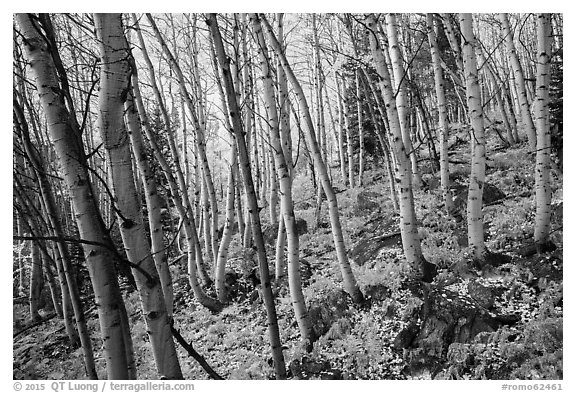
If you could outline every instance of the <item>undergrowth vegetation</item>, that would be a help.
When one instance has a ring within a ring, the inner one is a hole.
[[[523,256],[518,252],[532,236],[534,226],[533,159],[523,145],[490,155],[487,180],[507,196],[484,208],[485,232],[488,249],[511,256],[509,263],[479,271],[472,269],[470,253],[465,244],[466,224],[450,216],[442,209],[440,189],[431,187],[416,192],[415,198],[424,256],[439,267],[439,275],[429,287],[415,287],[411,281],[412,267],[406,263],[400,245],[382,247],[362,266],[353,263],[354,272],[368,302],[362,306],[354,305],[343,290],[329,226],[316,228],[312,185],[305,173],[294,181],[296,216],[307,221],[309,232],[300,236],[301,256],[309,262],[312,276],[305,282],[304,293],[317,339],[308,353],[300,340],[286,283],[274,284],[277,296],[276,304],[285,358],[290,378],[335,379],[563,379],[562,190],[561,174],[556,172],[553,200],[552,240],[559,248],[547,254]],[[256,287],[245,286],[222,312],[214,314],[197,304],[186,284],[183,261],[172,265],[177,295],[174,325],[219,374],[228,379],[269,379],[274,375],[266,328],[266,315]],[[42,327],[16,339],[14,349],[14,378],[74,379],[83,377],[80,349],[70,350],[63,345],[65,334],[61,322],[53,319]],[[338,200],[346,242],[349,248],[365,234],[361,234],[368,222],[387,219],[395,220],[385,178],[363,188],[338,192]],[[487,318],[494,317],[500,324],[462,334],[466,321],[461,322],[460,337],[444,338],[444,344],[435,347],[425,331],[433,305],[433,293],[449,302],[482,308]],[[138,363],[139,379],[154,378],[155,374],[151,351],[136,292],[129,291],[125,293]],[[254,259],[234,242],[230,256],[236,261],[229,267],[244,275],[256,266]],[[185,379],[204,379],[208,375],[179,347]],[[367,211],[358,211],[359,193],[368,193],[378,206]],[[104,367],[98,334],[92,334],[99,372],[103,375]],[[26,310],[20,305],[14,305],[15,324]],[[98,331],[94,310],[89,313],[90,330]],[[269,246],[269,258],[273,269],[274,246]],[[328,223],[326,208],[323,204],[322,221]],[[367,178],[376,177],[379,173],[369,172]],[[467,154],[466,145],[458,153]]]

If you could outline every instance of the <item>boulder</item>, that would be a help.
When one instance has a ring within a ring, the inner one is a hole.
[[[369,191],[363,191],[358,192],[356,199],[356,205],[353,211],[357,214],[366,214],[378,209],[379,209],[380,205],[379,201],[382,197],[382,195],[378,193]]]
[[[490,291],[483,285],[476,282],[473,286],[473,293],[475,297],[459,293],[440,286],[434,286],[429,289],[422,287],[419,296],[423,296],[423,305],[413,313],[409,324],[399,333],[394,341],[394,348],[408,351],[406,373],[412,373],[418,370],[426,369],[433,373],[438,371],[438,365],[442,363],[444,356],[452,343],[471,343],[480,332],[493,332],[503,325],[511,325],[519,321],[520,317],[516,315],[500,315],[488,312],[480,303],[480,301],[490,305],[498,290]]]
[[[300,236],[307,233],[308,233],[308,228],[307,221],[299,217],[297,218],[296,219],[296,225],[299,237]]]
[[[262,231],[265,242],[270,245],[275,245],[276,243],[278,232],[279,226],[278,222],[273,224],[267,224],[263,226],[263,231]],[[307,221],[299,217],[295,219],[296,224],[296,228],[299,236],[308,233],[308,228]]]
[[[504,287],[499,287],[483,285],[476,280],[471,280],[468,284],[467,288],[470,296],[482,307],[488,310],[492,309],[494,306],[496,298],[504,293],[505,289]]]
[[[488,205],[505,198],[506,196],[503,192],[494,185],[486,182],[483,189],[483,205]],[[459,214],[465,214],[467,204],[468,194],[468,187],[462,189],[458,192],[453,204],[453,211],[450,213],[454,215]]]
[[[334,289],[329,291],[326,295],[321,298],[311,300],[309,304],[308,313],[310,319],[313,338],[318,338],[327,333],[334,324],[343,317],[349,317],[352,308],[350,296],[344,291],[340,289]]]
[[[349,256],[357,265],[362,266],[369,261],[374,259],[378,254],[380,250],[386,247],[402,247],[401,233],[399,232],[388,234],[383,234],[372,236],[367,236],[355,243],[349,252]]]
[[[356,235],[360,239],[354,243],[348,254],[353,261],[360,266],[373,259],[377,256],[380,250],[386,247],[402,247],[401,237],[396,218],[382,215],[377,215],[366,224]]]

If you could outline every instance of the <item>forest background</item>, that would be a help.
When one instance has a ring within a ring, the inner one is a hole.
[[[567,26],[566,33],[567,40],[566,43],[566,64],[570,64],[570,52],[568,48],[569,27],[570,25],[568,16],[565,21]],[[572,188],[569,174],[567,174],[565,185],[566,199],[570,200],[572,193],[571,188]],[[565,91],[570,92],[570,83],[571,79],[568,71],[565,78],[566,87]],[[569,149],[571,145],[571,136],[567,132],[566,139],[566,148]],[[571,277],[571,269],[569,265],[565,265],[565,273],[566,277]],[[567,94],[565,103],[566,107],[570,107],[571,98],[569,94]],[[571,168],[571,160],[570,155],[566,157],[566,162],[567,168]],[[565,229],[567,238],[571,239],[571,228],[567,227]],[[565,323],[568,325],[566,326],[569,330],[570,323],[569,312],[567,312]],[[566,370],[569,366],[569,357],[570,351],[566,351]],[[565,214],[567,214],[566,219],[569,220],[571,212],[569,206],[567,206]],[[567,243],[565,251],[567,256],[571,256],[571,251]],[[566,290],[566,295],[570,300],[570,286]],[[4,159],[8,159],[12,155],[7,153],[3,154]],[[566,344],[569,349],[570,338],[566,336]],[[570,123],[571,119],[566,119],[568,128],[570,130]],[[10,299],[9,295],[5,293],[4,299]],[[10,245],[5,249],[10,250]],[[7,143],[2,147],[4,148],[8,145]],[[565,375],[571,375],[568,371]],[[10,22],[5,24],[9,26]],[[9,239],[6,233],[5,237]],[[4,277],[8,277],[7,273]],[[7,289],[8,285],[4,288]],[[5,167],[7,168],[7,162]]]

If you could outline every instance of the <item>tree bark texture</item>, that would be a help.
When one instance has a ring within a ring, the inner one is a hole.
[[[23,35],[27,58],[35,77],[35,82],[42,106],[48,120],[50,136],[55,148],[62,171],[62,175],[67,185],[72,201],[80,237],[93,244],[82,244],[95,295],[95,302],[99,305],[98,311],[108,379],[130,379],[135,376],[132,361],[132,342],[124,332],[129,331],[128,321],[119,288],[114,263],[118,258],[114,253],[112,244],[99,211],[86,165],[86,157],[78,130],[73,127],[74,122],[70,120],[72,115],[68,110],[62,96],[58,93],[60,89],[58,77],[46,41],[40,34],[41,28],[32,16],[24,14],[17,14],[16,19]]]

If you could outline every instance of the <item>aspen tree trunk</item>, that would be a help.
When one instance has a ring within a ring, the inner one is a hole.
[[[294,213],[294,209],[292,197],[292,182],[283,152],[279,129],[279,123],[271,69],[269,65],[271,61],[266,52],[267,48],[260,22],[257,14],[252,14],[251,19],[255,37],[258,45],[260,57],[260,63],[262,70],[262,80],[270,130],[270,136],[280,188],[283,219],[287,236],[288,248],[288,275],[290,292],[296,318],[300,330],[302,341],[311,347],[311,326],[303,293],[300,274],[299,249],[299,240]]]
[[[480,97],[480,91],[475,50],[476,40],[473,33],[472,23],[472,14],[463,14],[459,15],[462,34],[462,48],[467,95],[468,109],[472,130],[471,144],[472,148],[471,154],[472,158],[468,195],[467,212],[468,234],[468,241],[473,251],[475,260],[482,265],[485,261],[488,252],[484,242],[482,206],[482,198],[485,179],[486,154],[484,122],[482,104]]]
[[[173,297],[174,299],[171,273],[168,265],[167,256],[164,243],[164,233],[162,228],[161,211],[162,204],[160,195],[158,193],[155,176],[149,165],[148,158],[143,145],[141,125],[136,106],[133,99],[133,93],[129,93],[125,106],[126,123],[135,160],[142,179],[147,209],[148,221],[150,230],[151,248],[152,255],[159,277],[166,306],[166,311],[169,319],[171,319],[173,314]],[[131,68],[135,70],[135,64],[131,64]]]
[[[250,52],[247,41],[246,33],[249,27],[248,18],[246,13],[242,13],[241,18],[242,30],[241,41],[243,66],[242,73],[242,96],[244,104],[243,120],[243,124],[246,135],[245,140],[250,159],[250,154],[254,146],[251,142],[254,128],[254,109],[252,68],[251,64],[252,55]],[[238,214],[239,218],[239,223],[243,223],[241,231],[239,226],[239,234],[241,237],[242,246],[246,248],[250,247],[252,240],[250,218],[250,214],[248,210],[247,196],[246,191],[243,185],[244,183],[242,171],[238,168],[237,175],[238,186],[242,191],[242,200],[245,210]],[[255,154],[255,159],[254,166],[258,168],[258,162]],[[237,203],[238,207],[242,207],[242,203]]]
[[[25,296],[25,270],[24,259],[22,256],[22,250],[19,245],[18,260],[18,268],[19,272],[18,275],[18,296]],[[21,227],[23,218],[19,214],[17,217],[17,233],[20,237],[23,235]]]
[[[403,66],[402,56],[399,45],[397,33],[396,14],[386,14],[386,20],[387,34],[389,45],[389,50],[394,77],[394,85],[396,92],[396,104],[402,135],[403,142],[410,159],[412,175],[412,186],[417,189],[421,188],[422,182],[418,167],[417,160],[416,151],[413,146],[410,135],[409,118],[409,109],[406,88],[406,72]]]
[[[505,40],[506,46],[512,69],[514,73],[514,77],[520,108],[520,112],[522,115],[522,119],[528,139],[531,150],[536,148],[536,133],[534,123],[530,111],[530,107],[527,96],[525,79],[523,70],[513,41],[514,37],[513,33],[511,31],[507,14],[503,13],[498,15],[501,22],[502,34]]]
[[[350,110],[345,100],[344,101],[344,126],[346,137],[346,150],[348,161],[348,179],[350,188],[355,188],[356,184],[355,179],[356,177],[354,173],[354,158],[353,151],[352,138],[350,126],[349,122]],[[344,77],[342,77],[344,97],[348,86]]]
[[[250,166],[239,108],[236,98],[230,68],[230,59],[226,55],[216,18],[216,14],[210,14],[207,22],[211,32],[222,72],[232,124],[234,129],[245,186],[248,198],[249,210],[251,214],[253,235],[257,250],[262,291],[267,314],[268,328],[274,367],[277,379],[286,379],[286,371],[279,333],[276,311],[270,281],[268,264],[264,242],[261,229],[257,200],[255,193]]]
[[[274,160],[273,153],[274,152],[270,151],[269,156],[269,172],[270,190],[269,207],[270,223],[273,225],[278,224],[278,212],[277,212],[279,196],[278,195],[278,185],[279,187],[276,171],[276,164]]]
[[[376,21],[373,15],[369,15],[366,21],[367,25],[371,51],[377,71],[381,79],[381,89],[387,111],[390,139],[396,159],[397,182],[399,186],[400,227],[404,253],[409,263],[419,270],[423,281],[431,282],[436,274],[436,266],[426,261],[422,254],[415,213],[412,186],[412,175],[410,161],[402,138],[403,136],[388,68],[385,63],[384,55],[376,34]]]
[[[242,200],[241,183],[239,167],[237,165],[234,170],[235,172],[235,192],[236,214],[238,222],[238,232],[240,244],[243,239],[243,235],[245,231],[246,223],[244,217],[244,212],[242,204]]]
[[[262,131],[264,127],[262,120],[262,118],[266,118],[266,112],[262,113],[258,110],[257,124],[259,125],[257,126],[259,137],[260,145],[259,149],[261,158],[261,164],[260,166],[261,170],[260,177],[262,186],[260,196],[260,201],[259,205],[261,210],[265,210],[268,206],[269,196],[269,185],[270,187],[269,178],[269,169],[268,150],[269,149],[265,148],[264,136]],[[259,101],[258,96],[256,99],[258,103]]]
[[[326,144],[330,148],[327,156],[331,163],[335,160],[333,159],[334,153],[334,146],[336,146],[336,150],[338,150],[338,130],[332,108],[332,101],[329,96],[328,88],[324,88],[324,101],[326,104],[327,111],[328,113],[328,117],[330,121],[330,127],[332,131],[331,135],[332,143],[329,143],[327,139]],[[330,173],[331,180],[333,181],[332,173]],[[338,158],[340,152],[336,151]]]
[[[359,136],[359,164],[358,183],[359,187],[363,187],[363,181],[365,161],[364,133],[361,98],[360,95],[360,69],[357,69],[355,73],[356,75],[356,87],[357,109],[358,122]]]
[[[536,211],[534,237],[538,252],[546,252],[549,241],[552,191],[550,185],[550,163],[551,139],[549,109],[550,97],[549,97],[552,32],[550,14],[538,14],[537,27],[538,46],[537,50],[538,56],[536,82],[536,100],[535,105],[537,142],[535,176],[536,200]]]
[[[98,309],[108,379],[130,379],[135,378],[132,350],[132,344],[129,334],[128,320],[118,284],[114,263],[117,258],[103,221],[99,212],[87,169],[85,165],[85,153],[79,136],[79,130],[74,128],[73,122],[62,97],[59,93],[60,87],[56,71],[45,40],[39,33],[40,28],[36,21],[28,15],[18,14],[16,18],[25,41],[26,57],[30,62],[41,103],[48,120],[50,136],[55,148],[62,171],[61,175],[68,186],[77,222],[80,237],[94,244],[83,244],[84,250]]]
[[[231,142],[230,165],[226,197],[226,217],[222,237],[219,248],[217,257],[215,273],[215,286],[218,300],[223,303],[228,300],[228,294],[225,287],[225,270],[230,242],[232,239],[235,209],[234,205],[236,193],[235,181],[236,182],[234,167],[237,166],[237,153],[236,140],[232,134],[230,138]]]
[[[136,192],[129,141],[123,118],[125,104],[129,90],[130,80],[129,47],[124,35],[121,14],[94,14],[97,35],[101,41],[100,52],[102,60],[99,101],[99,123],[104,147],[107,151],[111,169],[112,187],[118,210],[117,212],[121,235],[128,258],[139,269],[133,269],[142,304],[142,309],[158,373],[161,378],[179,379],[183,377],[172,337],[168,315],[160,281],[145,232],[139,197]]]
[[[279,129],[283,154],[291,181],[294,179],[294,170],[292,156],[292,142],[290,124],[290,119],[288,89],[288,82],[284,70],[277,60],[276,71],[278,87],[279,105]],[[275,268],[275,274],[276,284],[279,284],[286,271],[285,247],[287,242],[285,225],[283,217],[284,213],[281,206],[278,232],[277,237],[275,259],[276,263]],[[278,32],[278,37],[281,47],[284,48],[283,14],[279,13],[277,16]]]
[[[51,260],[46,259],[43,265],[45,281],[48,285],[50,291],[52,303],[57,316],[61,319],[64,317],[63,312],[62,306],[58,299],[60,297],[58,292],[58,288],[51,263],[55,262],[51,257]]]
[[[312,31],[314,43],[314,57],[315,59],[314,74],[315,87],[313,96],[316,98],[317,136],[322,156],[326,163],[328,160],[326,145],[326,137],[324,109],[324,105],[322,92],[324,88],[324,84],[323,77],[318,30],[316,22],[316,14],[312,13]],[[317,188],[315,216],[316,214],[316,223],[317,227],[320,227],[321,221],[321,209],[324,196],[323,189],[320,185],[319,173],[316,182]]]
[[[72,318],[74,317],[74,310],[70,293],[62,267],[62,258],[57,245],[53,245],[54,262],[56,267],[56,272],[60,289],[62,312],[63,313],[62,318],[64,321],[66,330],[72,344],[72,345],[76,344],[79,340],[82,347],[83,355],[89,354],[93,360],[92,348],[90,344],[89,350],[84,349],[84,340],[80,335],[81,333],[87,335],[86,340],[87,342],[90,338],[89,333],[86,328],[82,333],[80,328],[76,331]],[[89,375],[89,379],[95,379],[98,377],[94,371],[93,375]],[[87,374],[89,369],[86,365],[87,361],[84,361]]]
[[[221,239],[217,255],[215,269],[215,287],[218,300],[223,303],[229,300],[225,285],[226,269],[226,265],[230,243],[232,239],[235,211],[235,201],[237,198],[237,214],[240,220],[243,216],[240,200],[239,185],[239,172],[237,156],[237,149],[236,140],[230,123],[228,106],[225,93],[221,83],[222,76],[219,70],[216,53],[214,48],[212,36],[209,35],[211,57],[216,78],[216,83],[220,97],[226,129],[230,132],[230,144],[231,148],[229,162],[230,162],[226,198],[225,212],[226,216]],[[237,40],[237,32],[235,28],[234,33],[234,38],[235,50],[239,50]],[[237,87],[240,83],[240,79],[238,75],[238,68],[235,68],[236,82]],[[239,232],[241,235],[244,231],[243,221],[241,226],[239,221]]]
[[[340,164],[340,169],[342,178],[342,182],[345,187],[348,182],[348,177],[346,163],[345,149],[344,144],[344,140],[345,128],[347,124],[346,118],[346,112],[344,108],[343,97],[341,91],[341,84],[340,82],[341,76],[334,71],[334,78],[336,82],[337,93],[338,111],[339,115],[338,120],[339,129],[338,127],[338,148]]]
[[[438,118],[440,133],[439,137],[440,141],[440,172],[441,186],[445,210],[450,213],[453,203],[450,189],[448,151],[448,140],[449,126],[446,107],[446,100],[444,86],[444,80],[439,50],[434,27],[433,14],[427,13],[427,25],[428,39],[430,47],[433,67],[434,72],[435,88],[438,105]]]
[[[42,319],[39,313],[39,306],[43,285],[44,284],[42,271],[43,259],[37,242],[33,241],[32,243],[30,276],[29,289],[29,308],[31,319],[34,323]]]
[[[454,54],[454,56],[458,70],[460,79],[464,79],[464,72],[463,57],[461,47],[457,38],[460,34],[456,30],[456,26],[452,23],[452,19],[451,14],[447,13],[443,13],[442,16],[444,27],[445,33],[451,48]],[[461,81],[464,83],[464,80]]]
[[[181,93],[186,103],[194,125],[196,136],[196,145],[201,163],[202,172],[206,183],[211,205],[212,223],[212,235],[217,237],[218,223],[218,209],[216,193],[207,156],[206,152],[205,131],[206,125],[204,121],[200,122],[199,117],[196,112],[195,106],[189,93],[186,87],[186,82],[179,64],[166,44],[150,13],[146,13],[147,18],[151,24],[154,33],[171,65],[180,86]],[[204,266],[200,265],[199,271],[206,284],[210,284],[210,280],[204,270]],[[180,170],[177,179],[182,183],[183,177]],[[212,247],[208,252],[216,253]],[[188,208],[189,202],[184,205]],[[178,158],[175,157],[175,163]],[[184,183],[179,186],[185,186]],[[200,111],[204,110],[200,107]]]
[[[207,182],[205,176],[202,176],[201,189],[201,196],[202,218],[202,226],[203,232],[204,248],[206,251],[206,256],[208,260],[213,262],[213,267],[215,266],[216,260],[213,256],[211,252],[212,246],[212,240],[211,219],[210,215],[211,211],[210,203],[210,199]],[[202,276],[202,273],[199,275]]]
[[[277,286],[281,285],[281,281],[286,274],[286,270],[287,266],[285,256],[285,249],[287,241],[287,237],[286,230],[283,217],[283,212],[281,211],[276,242],[275,251],[275,281]]]
[[[311,116],[307,101],[301,86],[294,74],[278,41],[270,25],[262,14],[261,19],[266,28],[273,48],[280,60],[285,72],[293,87],[300,103],[300,107],[304,116],[307,127],[307,143],[313,159],[313,163],[316,170],[321,181],[322,187],[327,199],[330,219],[336,252],[346,290],[352,298],[354,302],[359,303],[363,302],[364,297],[358,286],[347,256],[340,220],[336,195],[334,191],[317,141]]]
[[[50,270],[50,274],[53,276],[57,275],[58,285],[60,287],[61,309],[61,313],[59,317],[64,320],[65,326],[70,342],[72,346],[77,345],[79,341],[79,337],[74,327],[74,323],[72,320],[72,306],[67,284],[65,282],[65,276],[61,272],[61,266],[62,262],[60,254],[56,245],[52,245],[52,250],[53,260],[56,267],[56,272],[55,274],[52,266],[46,268]],[[55,276],[53,280],[57,280]]]

